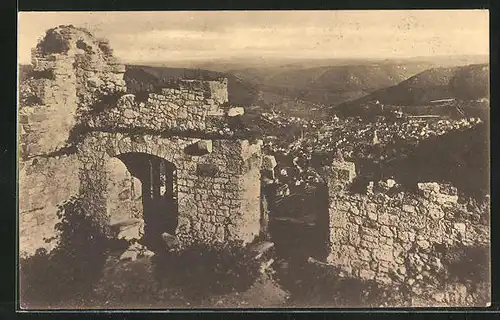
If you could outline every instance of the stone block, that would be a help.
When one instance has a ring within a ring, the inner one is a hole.
[[[360,248],[358,252],[359,252],[359,259],[360,259],[364,261],[371,261],[372,257],[371,256],[371,251],[366,249]]]
[[[390,225],[390,221],[389,216],[387,213],[382,211],[383,212],[379,212],[378,217],[378,222],[383,225]]]
[[[129,260],[132,261],[136,261],[138,256],[139,252],[134,250],[127,250],[120,256],[119,260],[121,261],[125,261]]]
[[[394,235],[392,231],[391,231],[389,227],[385,226],[382,226],[380,229],[380,234],[385,237],[393,237]]]
[[[229,109],[227,114],[229,118],[230,117],[240,116],[244,114],[244,108],[242,107],[234,107]]]
[[[416,211],[415,207],[412,205],[405,204],[402,206],[402,210],[405,212],[411,213],[415,213]]]
[[[378,239],[376,238],[371,237],[367,236],[364,236],[361,238],[360,245],[361,248],[365,248],[370,250],[374,248],[378,245]]]
[[[121,230],[118,234],[117,238],[120,239],[124,239],[128,241],[131,240],[136,239],[140,239],[143,231],[143,225],[141,224],[136,224],[127,227]]]
[[[388,246],[382,246],[374,250],[373,254],[376,259],[389,262],[394,262],[393,251],[392,253],[392,248]]]
[[[177,118],[182,119],[186,119],[188,117],[188,113],[187,110],[183,109],[180,109],[177,114]]]
[[[394,243],[394,241],[392,237],[380,237],[379,240],[380,244],[383,244],[392,246]]]
[[[205,153],[211,153],[212,151],[213,146],[212,145],[212,140],[201,140],[196,143],[198,151]]]
[[[466,230],[466,226],[465,223],[454,223],[453,226],[454,229],[460,234],[464,235]]]
[[[425,192],[432,193],[438,193],[440,188],[439,184],[435,182],[429,182],[427,183],[417,183],[417,188],[423,193],[427,193]]]
[[[457,203],[458,201],[458,195],[452,195],[442,194],[438,194],[436,197],[436,202],[443,204],[446,203]]]
[[[367,215],[369,219],[373,221],[377,221],[378,217],[376,210],[367,210]]]

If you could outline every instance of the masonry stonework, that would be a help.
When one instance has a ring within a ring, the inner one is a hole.
[[[115,157],[110,159],[107,161],[105,171],[108,175],[107,190],[107,207],[111,225],[115,224],[128,219],[137,219],[142,220],[143,215],[142,200],[142,182],[131,174],[125,164],[119,159]]]
[[[68,156],[46,157],[39,157],[26,161],[20,161],[19,166],[19,179],[20,183],[19,188],[19,239],[21,256],[22,255],[35,253],[36,249],[43,248],[49,250],[53,249],[56,244],[52,239],[55,235],[55,225],[58,221],[57,213],[58,205],[67,200],[73,195],[78,193],[80,182],[78,178],[78,174],[79,166],[75,155]]]
[[[85,141],[79,146],[80,161],[82,165],[82,175],[80,179],[84,185],[107,185],[110,173],[103,170],[94,170],[120,154],[135,153],[146,153],[165,159],[174,164],[177,170],[179,224],[176,235],[186,244],[194,240],[206,242],[237,240],[249,242],[258,234],[260,226],[260,192],[255,192],[255,185],[260,189],[260,144],[251,145],[245,140],[213,140],[213,150],[210,154],[198,156],[186,154],[185,148],[201,140],[199,138],[163,137],[145,135],[137,139],[132,136],[120,133],[112,133],[94,132],[86,137]],[[198,172],[199,165],[213,164],[216,169],[214,175],[206,176]],[[100,196],[100,202],[107,203],[108,196],[104,191]]]
[[[436,305],[443,304],[449,305],[465,303],[443,293],[451,290],[436,285],[436,278],[443,277],[443,252],[457,246],[489,246],[489,236],[487,223],[481,220],[479,216],[469,212],[457,203],[458,198],[456,188],[436,183],[418,183],[418,194],[403,192],[392,193],[382,190],[360,194],[353,193],[349,190],[355,170],[354,164],[346,162],[338,163],[334,162],[331,167],[325,168],[325,174],[329,189],[329,237],[327,262],[338,267],[343,276],[360,278],[366,280],[373,280],[383,285],[391,286],[405,284],[411,286],[414,303],[426,305],[433,301]],[[465,299],[465,294],[460,297]]]
[[[212,92],[212,84],[224,87],[227,92],[227,84],[225,80],[215,81],[179,80],[177,88],[163,88],[160,93],[149,93],[147,98],[142,101],[138,101],[134,94],[122,95],[115,104],[94,118],[89,119],[89,126],[95,129],[104,128],[108,130],[139,129],[151,130],[159,132],[166,131],[174,131],[178,132],[191,131],[203,132],[207,134],[214,133],[218,135],[220,128],[217,117],[223,116],[228,109],[221,107],[221,101],[227,102],[227,93],[225,99],[219,92]]]
[[[69,26],[61,26],[49,30],[32,52],[33,71],[28,80],[20,84],[19,128],[20,152],[20,250],[23,255],[33,254],[37,248],[52,249],[58,242],[42,240],[56,237],[57,206],[74,195],[82,196],[105,215],[99,219],[107,225],[131,218],[143,220],[141,202],[141,183],[129,173],[119,157],[125,154],[145,154],[162,158],[172,164],[176,171],[178,222],[175,235],[184,246],[196,240],[208,243],[240,240],[244,243],[250,242],[258,235],[260,228],[260,187],[261,141],[250,140],[241,135],[237,137],[227,124],[229,106],[226,78],[215,81],[181,80],[172,86],[140,98],[127,93],[123,76],[125,69],[113,56],[108,43],[95,38],[85,30]]]

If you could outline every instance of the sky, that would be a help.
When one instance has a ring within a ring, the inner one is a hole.
[[[173,61],[248,58],[287,58],[310,59],[361,58],[385,59],[443,55],[489,55],[489,14],[487,10],[400,10],[384,11],[366,10],[362,11],[162,11],[152,12],[20,12],[18,22],[18,49],[19,63],[29,63],[31,50],[49,28],[64,24],[72,24],[78,27],[85,27],[96,36],[108,39],[116,57],[125,63],[136,62],[153,62],[157,63]]]

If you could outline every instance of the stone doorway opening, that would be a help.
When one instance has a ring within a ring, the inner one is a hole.
[[[162,234],[166,232],[174,236],[178,223],[177,172],[175,165],[164,159],[150,154],[133,152],[121,154],[115,157],[123,162],[132,176],[141,181],[142,217],[144,220],[144,235],[142,241],[149,249],[154,250],[161,248],[162,244]]]
[[[283,197],[276,197],[270,207],[270,223],[269,228],[271,240],[275,243],[277,255],[291,261],[305,261],[310,257],[320,260],[326,260],[329,239],[328,202],[328,189],[324,183],[319,183],[309,190]]]

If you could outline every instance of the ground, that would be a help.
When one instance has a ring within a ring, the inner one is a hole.
[[[86,307],[94,308],[117,309],[123,308],[132,309],[166,309],[189,308],[273,308],[285,306],[288,295],[268,274],[261,275],[253,285],[246,291],[208,297],[196,303],[189,301],[183,296],[181,287],[170,287],[159,284],[154,275],[151,257],[141,257],[134,261],[119,261],[117,255],[111,255],[105,266],[102,278],[95,287],[91,305]]]

